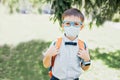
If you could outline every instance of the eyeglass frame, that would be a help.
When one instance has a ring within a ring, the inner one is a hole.
[[[77,22],[76,23],[79,23],[81,25],[75,26],[75,24],[75,21],[63,21],[62,24],[63,22],[63,26],[65,22],[66,23],[69,22],[70,24],[70,26],[65,26],[66,27],[74,26],[76,27],[81,27],[82,26],[82,22],[81,21]]]

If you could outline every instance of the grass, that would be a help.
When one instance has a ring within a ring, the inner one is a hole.
[[[107,65],[109,67],[119,69],[120,67],[119,63],[120,65],[120,57],[119,59],[120,54],[120,50],[119,50],[112,52],[100,52],[100,50],[101,49],[97,48],[94,50],[90,50],[91,54],[92,54],[91,59],[95,60],[99,59],[103,61],[103,63]],[[96,55],[96,53],[97,53],[97,54]]]
[[[120,78],[120,64],[119,66],[120,62],[120,57],[119,59],[120,54],[120,50],[119,50],[112,52],[106,52],[104,51],[103,53],[102,49],[98,48],[94,49],[96,50],[90,50],[91,55],[92,63],[91,67],[89,71],[83,72],[84,73],[80,76],[80,80],[88,80],[86,79],[93,80],[119,80]]]
[[[80,76],[80,80],[89,80],[87,79],[92,80],[119,80],[120,78],[120,70],[118,69],[108,67],[105,63],[104,65],[104,62],[101,60],[93,60],[92,63],[92,65],[89,71],[85,72],[82,72],[84,73]]]
[[[48,69],[45,69],[43,66],[42,62],[43,56],[42,54],[50,44],[50,42],[46,42],[39,40],[33,40],[31,41],[19,43],[17,46],[12,47],[8,45],[1,46],[0,49],[0,80],[47,80],[49,79],[48,74]],[[92,64],[89,70],[85,72],[80,76],[80,80],[100,80],[119,80],[120,78],[120,57],[119,59],[120,54],[120,50],[118,50],[114,52],[103,52],[102,49],[98,48],[94,49],[96,50],[90,50],[91,57],[92,61]]]
[[[14,47],[10,47],[9,45],[5,45],[0,47],[0,80],[47,80],[49,78],[48,75],[48,70],[43,67],[42,61],[43,57],[42,52],[47,48],[50,43],[49,42],[45,42],[40,40],[34,40],[27,42],[23,42],[18,45]]]
[[[47,80],[48,78],[47,71],[48,70],[43,67],[42,62],[42,57],[38,56],[48,47],[49,43],[50,45],[49,41],[55,40],[58,36],[62,35],[60,31],[58,23],[53,24],[50,20],[49,22],[48,16],[42,15],[44,16],[34,15],[15,15],[7,16],[9,15],[5,15],[0,17],[0,45],[1,43],[0,52],[0,80]],[[92,64],[91,68],[80,76],[80,80],[120,80],[120,57],[119,59],[120,53],[120,36],[119,38],[120,30],[120,23],[117,23],[107,22],[99,28],[96,28],[94,24],[92,30],[88,30],[88,25],[85,25],[85,27],[80,33],[79,38],[85,41],[89,47],[92,60]],[[42,39],[43,41],[38,41]]]

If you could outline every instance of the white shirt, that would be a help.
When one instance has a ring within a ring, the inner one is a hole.
[[[56,57],[54,62],[54,66],[52,68],[52,72],[54,76],[61,80],[72,80],[76,78],[79,78],[80,74],[81,76],[82,70],[82,69],[80,65],[81,60],[80,59],[77,54],[78,54],[79,48],[78,44],[76,46],[74,45],[65,45],[65,42],[74,42],[78,43],[78,37],[77,39],[76,37],[76,39],[72,41],[67,38],[68,37],[63,36],[62,38],[62,42],[59,50],[59,53]],[[54,41],[53,43],[50,45],[54,45]]]

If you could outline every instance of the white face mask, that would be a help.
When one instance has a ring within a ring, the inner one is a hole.
[[[80,31],[80,27],[73,27],[75,26],[65,27],[64,25],[64,33],[67,35],[65,36],[74,37],[78,36]]]

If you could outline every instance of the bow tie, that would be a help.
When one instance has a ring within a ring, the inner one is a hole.
[[[75,42],[65,42],[65,45],[72,45],[76,46],[78,44]]]

